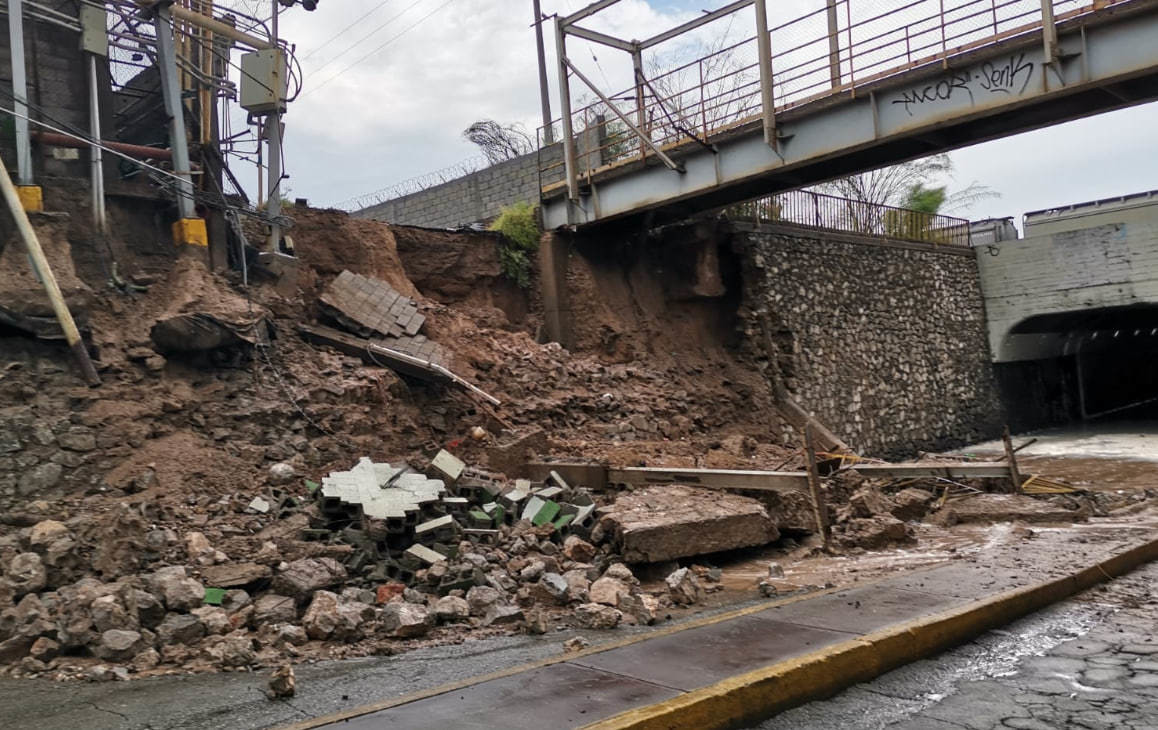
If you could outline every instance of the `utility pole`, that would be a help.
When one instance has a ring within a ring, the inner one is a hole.
[[[172,152],[173,171],[179,178],[177,194],[178,219],[172,226],[174,243],[180,245],[185,244],[204,247],[208,247],[208,237],[205,221],[196,215],[194,200],[194,187],[192,180],[181,87],[178,79],[173,21],[170,6],[165,4],[156,4],[153,9],[162,93],[166,111],[169,117],[170,144]]]
[[[548,145],[554,143],[550,106],[542,24],[543,18],[541,11],[540,0],[532,0],[533,6],[537,51],[542,117],[544,132],[543,142]]]
[[[29,112],[27,101],[27,86],[23,20],[23,0],[10,0],[7,4],[10,46],[12,84],[15,115],[14,122],[17,157],[17,193],[25,211],[38,212],[43,210],[42,188],[35,186],[30,143]]]
[[[277,220],[281,214],[281,198],[280,183],[282,178],[281,155],[281,111],[276,107],[266,120],[266,133],[268,145],[268,191],[266,212],[271,221],[266,249],[273,252],[279,252],[281,239],[281,228]],[[278,48],[278,32],[279,0],[272,0],[272,15],[271,24],[272,42],[276,52]],[[279,73],[275,88],[280,91],[283,82]],[[282,68],[278,65],[279,72]]]

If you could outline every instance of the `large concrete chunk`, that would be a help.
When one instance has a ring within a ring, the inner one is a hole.
[[[661,486],[646,488],[621,496],[602,518],[601,525],[604,533],[627,562],[657,562],[733,549],[767,544],[780,536],[762,503],[750,498],[716,491],[680,486]]]

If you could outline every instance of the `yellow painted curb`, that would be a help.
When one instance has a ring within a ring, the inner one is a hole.
[[[746,727],[791,707],[831,695],[903,665],[963,643],[988,630],[1006,624],[1158,558],[1158,540],[1152,540],[1067,577],[1005,592],[989,599],[894,626],[811,653],[730,678],[704,688],[584,726],[585,730],[707,730]]]

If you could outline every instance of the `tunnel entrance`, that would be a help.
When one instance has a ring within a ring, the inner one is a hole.
[[[1120,307],[1038,316],[1023,321],[1010,331],[1010,336],[1031,336],[1041,343],[1042,357],[997,364],[995,369],[1000,390],[1013,426],[1023,430],[1080,421],[1120,419],[1139,420],[1158,419],[1158,304],[1132,307]]]

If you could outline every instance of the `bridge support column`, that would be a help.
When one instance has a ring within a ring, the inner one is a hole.
[[[571,240],[566,234],[550,230],[541,237],[538,253],[541,295],[543,299],[545,335],[549,341],[557,342],[567,349],[573,346],[573,317],[566,278],[571,251]]]

